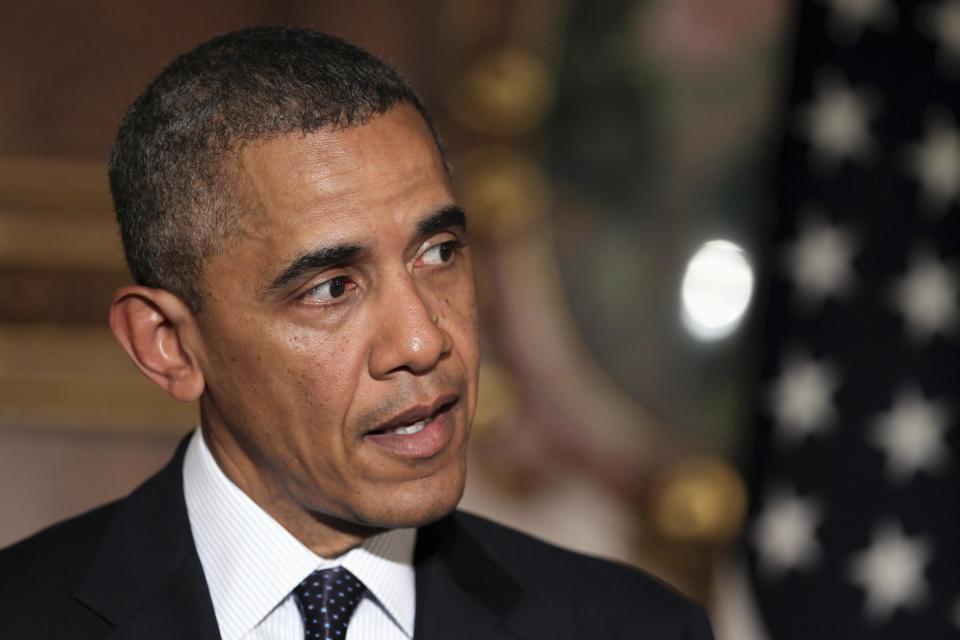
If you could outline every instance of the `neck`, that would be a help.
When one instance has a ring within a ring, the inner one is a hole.
[[[371,536],[380,533],[384,530],[346,521],[308,508],[290,494],[282,484],[273,482],[258,468],[239,442],[230,434],[229,430],[216,428],[215,422],[202,419],[201,433],[207,446],[218,466],[231,481],[269,515],[309,549],[323,558],[335,558],[360,545]]]

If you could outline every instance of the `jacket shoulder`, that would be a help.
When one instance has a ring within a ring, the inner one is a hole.
[[[463,512],[456,512],[453,519],[465,531],[516,580],[525,593],[537,599],[570,607],[578,612],[582,624],[599,632],[602,625],[610,625],[613,632],[607,637],[634,637],[630,633],[642,633],[644,637],[706,639],[712,637],[709,622],[701,607],[656,578],[638,569],[620,563],[567,550],[481,517]]]
[[[116,506],[111,503],[52,526],[0,551],[0,618],[4,619],[2,636],[6,638],[52,638],[56,637],[89,638],[104,637],[110,628],[106,622],[79,602],[73,594],[97,548]]]
[[[49,588],[55,588],[56,584],[75,585],[96,549],[103,533],[118,503],[112,502],[48,527],[10,546],[0,550],[0,592],[6,596],[18,591],[24,593],[45,585]]]

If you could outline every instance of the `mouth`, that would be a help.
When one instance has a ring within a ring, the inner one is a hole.
[[[426,458],[431,457],[444,450],[452,440],[454,423],[451,414],[459,399],[458,394],[443,394],[428,404],[418,405],[402,412],[365,434],[363,439],[397,455],[408,458]]]

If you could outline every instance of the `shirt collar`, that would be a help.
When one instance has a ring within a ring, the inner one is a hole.
[[[313,570],[342,565],[353,573],[366,585],[370,593],[408,637],[412,637],[415,611],[415,578],[413,559],[416,529],[392,530],[367,539],[363,544],[334,559],[325,559],[313,553],[245,494],[222,472],[197,428],[191,439],[184,460],[184,490],[188,514],[196,548],[204,570],[221,634],[225,640],[243,637],[258,625]]]
[[[396,529],[368,538],[362,545],[349,551],[340,558],[338,562],[360,579],[390,616],[408,637],[412,637],[415,612],[415,575],[413,559],[417,529]]]

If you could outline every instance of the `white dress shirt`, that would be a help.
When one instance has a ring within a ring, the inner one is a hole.
[[[415,576],[412,562],[416,529],[394,530],[369,538],[360,546],[337,558],[325,559],[312,552],[248,497],[222,472],[197,428],[191,439],[184,460],[184,490],[189,520],[198,554],[205,574],[222,640],[304,640],[303,622],[292,590],[314,570],[341,565],[358,577],[369,590],[358,606],[348,627],[347,640],[409,640],[413,634],[415,610]]]

